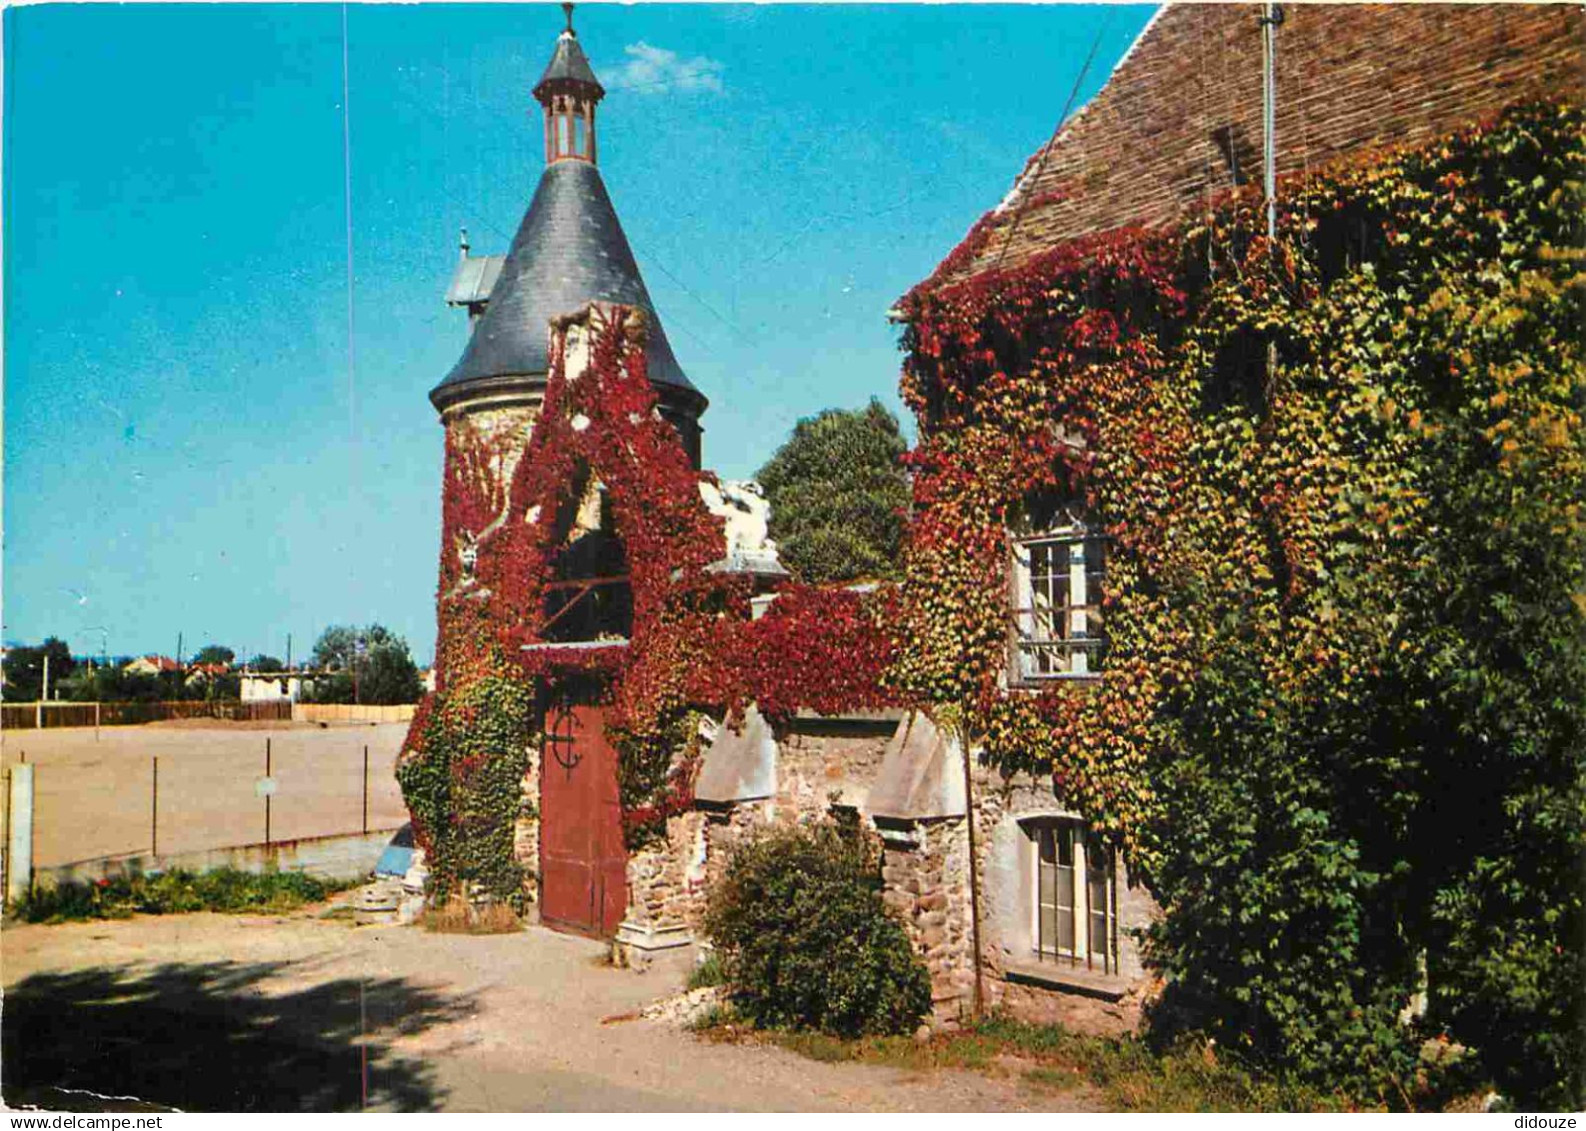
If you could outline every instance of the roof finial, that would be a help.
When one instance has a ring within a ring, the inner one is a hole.
[[[576,36],[573,26],[572,19],[574,4],[570,2],[563,2],[561,6],[565,14],[567,24],[565,33]]]
[[[460,232],[459,245],[461,257],[465,259],[468,257],[471,247],[466,227],[461,227]]]

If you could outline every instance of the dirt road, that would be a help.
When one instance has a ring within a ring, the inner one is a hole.
[[[64,925],[8,927],[0,938],[4,983],[4,1095],[11,1105],[104,1107],[94,1094],[124,1097],[108,1106],[224,1110],[529,1110],[1077,1110],[1096,1102],[1091,1092],[1033,1092],[1018,1080],[952,1070],[922,1075],[867,1065],[817,1063],[777,1048],[716,1045],[651,1020],[610,1021],[680,989],[687,956],[641,974],[602,965],[603,945],[537,928],[512,936],[433,935],[416,928],[360,927],[309,918],[247,918],[205,914]]]

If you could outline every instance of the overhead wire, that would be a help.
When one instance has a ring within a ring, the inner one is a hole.
[[[1035,169],[1026,183],[1033,188],[1039,178],[1065,124],[1087,74],[1100,46],[1104,34],[1111,23],[1113,11],[1109,9],[1098,29],[1048,142],[1043,147]],[[1023,211],[1015,211],[997,259],[993,265],[994,269],[1000,267],[1023,218]]]

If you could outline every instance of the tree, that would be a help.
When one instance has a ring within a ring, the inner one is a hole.
[[[423,686],[405,640],[378,623],[361,629],[354,626],[334,625],[327,628],[316,642],[312,654],[314,667],[336,673],[318,682],[314,698],[321,702],[357,702],[371,704],[412,703],[422,697]]]
[[[799,580],[815,583],[895,576],[911,490],[899,462],[906,449],[896,417],[874,398],[864,410],[829,409],[798,422],[790,436],[757,475],[771,505],[770,534],[778,542],[781,561]]]
[[[247,663],[247,667],[253,672],[277,672],[286,670],[282,660],[277,657],[267,654],[255,654]]]
[[[229,665],[235,660],[235,652],[231,648],[221,645],[212,643],[204,645],[193,657],[191,663],[195,665],[210,664],[220,664]]]
[[[354,654],[358,650],[360,637],[363,630],[351,625],[331,625],[326,628],[314,644],[311,655],[312,666],[317,669],[335,671],[350,670]],[[371,627],[385,634],[386,630],[377,625]]]
[[[52,635],[37,646],[19,646],[8,650],[3,663],[4,679],[4,700],[9,701],[37,701],[43,692],[45,660],[48,656],[49,675],[52,698],[59,683],[71,674],[74,665],[68,645]]]
[[[156,701],[174,697],[174,693],[167,680],[153,674],[124,671],[125,658],[107,665],[98,665],[90,670],[86,665],[80,666],[69,683],[63,686],[63,697],[80,702],[100,701],[105,702]]]

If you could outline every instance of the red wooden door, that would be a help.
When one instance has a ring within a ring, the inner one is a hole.
[[[551,705],[545,721],[545,746],[541,766],[540,845],[542,921],[554,928],[601,936],[613,935],[626,912],[626,859],[616,772],[616,756],[604,733],[604,708],[563,703]]]

